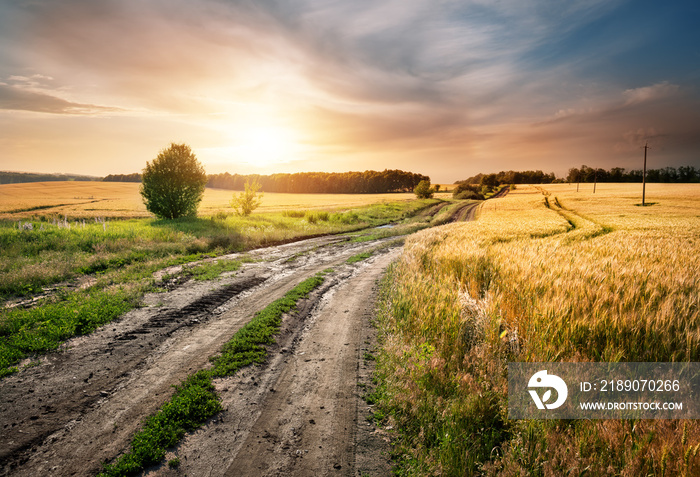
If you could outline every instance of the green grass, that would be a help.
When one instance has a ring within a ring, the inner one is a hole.
[[[242,264],[241,260],[219,260],[215,262],[206,263],[187,269],[187,274],[192,276],[196,280],[202,281],[215,279],[225,272],[231,272],[239,270]]]
[[[25,357],[58,348],[62,342],[73,336],[87,334],[93,331],[101,325],[110,321],[132,308],[135,304],[135,295],[126,289],[90,291],[74,293],[64,300],[32,309],[17,309],[4,313],[0,326],[0,378],[17,371],[16,364]]]
[[[503,189],[507,188],[510,190],[514,190],[516,186],[512,185],[501,185],[503,186],[496,187],[492,190],[484,195],[485,198],[488,199],[498,193]]]
[[[372,228],[356,233],[348,233],[352,241],[358,243],[391,237],[409,235],[424,229],[445,224],[450,218],[455,209],[464,205],[466,201],[457,201],[451,200],[433,216],[421,214],[405,216],[399,221],[394,221],[391,227]],[[446,201],[434,199],[425,200],[422,210]]]
[[[363,252],[352,256],[346,260],[346,263],[351,264],[353,264],[364,260],[372,256],[372,252]]]
[[[351,240],[358,243],[377,240],[385,238],[410,234],[429,227],[432,226],[429,219],[419,219],[417,218],[413,220],[408,220],[404,223],[399,224],[392,227],[377,229],[370,229],[359,234],[355,234]]]
[[[68,226],[51,221],[23,220],[32,224],[32,230],[19,229],[16,221],[0,221],[0,299],[32,295],[49,286],[87,274],[97,274],[121,269],[132,264],[154,262],[165,264],[178,258],[201,254],[216,255],[241,251],[297,238],[322,234],[346,232],[384,224],[410,217],[431,202],[416,200],[403,202],[374,204],[343,211],[299,211],[271,212],[242,217],[234,215],[218,214],[208,218],[196,218],[169,220],[147,219],[116,220],[101,222],[86,220],[68,221]]]
[[[47,286],[88,274],[94,275],[122,269],[132,264],[155,262],[163,263],[175,257],[225,250],[223,244],[231,238],[224,239],[225,230],[213,228],[207,236],[199,237],[192,232],[182,232],[183,221],[173,221],[169,224],[159,221],[143,219],[137,220],[111,221],[105,226],[93,222],[67,228],[45,223],[34,223],[34,230],[17,230],[13,223],[0,221],[0,298],[29,295]]]
[[[146,420],[142,430],[137,433],[132,440],[130,452],[123,455],[112,464],[104,466],[103,471],[100,475],[105,477],[134,475],[146,467],[161,462],[165,457],[166,449],[173,446],[188,432],[197,428],[222,409],[219,398],[216,394],[209,372],[203,370],[191,375],[176,388],[173,396],[157,413]]]
[[[406,237],[400,237],[390,241],[386,241],[377,246],[376,246],[369,250],[355,255],[350,257],[346,261],[347,264],[353,264],[367,259],[377,252],[389,248],[403,245]]]
[[[95,284],[87,289],[70,293],[64,291],[35,307],[7,309],[0,312],[0,378],[18,371],[17,365],[22,359],[40,354],[59,348],[62,342],[74,336],[88,334],[104,324],[109,322],[138,305],[145,292],[156,290],[152,274],[166,265],[171,266],[203,258],[201,253],[176,258],[165,263],[158,261],[133,262],[119,270],[106,271],[100,274]],[[183,272],[198,280],[212,280],[222,273],[239,269],[243,260],[219,260],[218,262],[206,263],[191,268]]]
[[[107,271],[99,274],[95,283],[87,289],[70,292],[63,291],[52,297],[43,300],[39,305],[29,308],[13,308],[0,311],[0,378],[18,371],[17,365],[22,359],[39,355],[60,347],[61,343],[74,336],[87,334],[139,305],[141,299],[146,292],[156,290],[152,274],[164,266],[162,261],[134,262],[120,270]],[[199,259],[201,254],[186,256],[187,259]],[[175,259],[171,264],[181,263],[181,259]]]
[[[295,309],[297,302],[305,297],[324,282],[323,272],[300,283],[281,298],[275,301],[259,312],[224,345],[220,354],[212,358],[213,368],[197,371],[176,387],[173,397],[167,402],[152,416],[146,419],[142,430],[136,433],[131,443],[130,450],[118,458],[111,464],[104,464],[101,477],[111,477],[135,475],[148,466],[160,463],[165,457],[167,449],[173,447],[186,433],[199,427],[222,409],[219,398],[215,391],[212,381],[214,377],[231,376],[243,367],[264,362],[267,353],[265,346],[274,342],[274,335],[278,332],[283,314]]]

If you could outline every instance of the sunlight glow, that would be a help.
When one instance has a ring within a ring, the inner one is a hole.
[[[235,155],[238,160],[260,167],[264,167],[293,160],[297,157],[300,147],[294,131],[287,128],[275,126],[252,126],[238,131],[231,139],[234,144],[230,147],[235,151]]]

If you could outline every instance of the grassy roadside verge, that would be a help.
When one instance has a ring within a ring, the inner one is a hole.
[[[197,428],[222,409],[212,382],[213,377],[231,376],[244,366],[263,362],[266,357],[265,345],[275,342],[273,336],[279,331],[282,315],[295,309],[297,302],[307,296],[324,282],[324,274],[321,273],[302,282],[281,298],[275,301],[259,312],[224,345],[220,354],[211,359],[213,367],[193,374],[176,387],[173,397],[161,407],[159,411],[145,421],[143,429],[134,436],[130,450],[118,458],[111,464],[106,464],[100,476],[107,477],[134,475],[146,467],[161,462],[165,456],[166,449],[173,446],[188,432]]]
[[[168,221],[145,219],[90,223],[76,222],[71,226],[33,223],[31,229],[18,228],[17,223],[0,221],[0,297],[34,295],[44,287],[68,279],[89,278],[93,284],[82,290],[63,288],[26,309],[0,309],[0,378],[18,371],[17,365],[24,359],[56,349],[68,338],[89,333],[137,305],[145,293],[157,289],[153,273],[167,266],[183,264],[226,253],[250,249],[274,242],[285,241],[327,233],[345,232],[396,221],[409,220],[416,212],[437,201],[416,200],[407,202],[377,204],[344,211],[295,214],[282,212],[256,215],[246,218],[224,215],[207,218]],[[220,262],[188,269],[187,273],[197,279],[211,279],[223,272],[237,269],[241,264],[234,261]]]
[[[342,211],[315,212],[290,210],[282,212],[256,214],[246,217],[220,213],[210,217],[170,220],[142,219],[77,221],[0,221],[0,301],[15,297],[35,295],[45,288],[67,280],[155,263],[164,264],[179,258],[219,255],[317,235],[348,232],[406,219],[438,200],[411,200],[413,201],[379,203]]]

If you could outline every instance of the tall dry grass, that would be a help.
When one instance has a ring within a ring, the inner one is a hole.
[[[555,422],[507,420],[507,361],[700,361],[700,281],[700,186],[656,186],[655,206],[641,208],[633,185],[605,185],[594,194],[590,191],[575,192],[575,186],[520,187],[505,198],[484,203],[478,221],[426,230],[407,241],[403,257],[390,272],[383,312],[384,354],[380,359],[385,407],[394,415],[401,432],[401,471],[408,475],[451,475],[490,474],[515,475],[607,474],[626,475],[688,475],[700,472],[700,427],[693,421],[565,421]]]

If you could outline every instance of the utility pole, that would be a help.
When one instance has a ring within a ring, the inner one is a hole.
[[[597,183],[597,168],[594,173],[594,185],[593,192],[595,195]]]
[[[575,191],[579,192],[579,186],[581,178],[581,172],[579,171],[578,170],[576,174],[577,186],[577,190]]]
[[[644,151],[643,175],[643,189],[642,206],[645,206],[645,192],[646,176],[647,154],[647,150],[649,149],[648,142],[649,141],[645,142]]]

